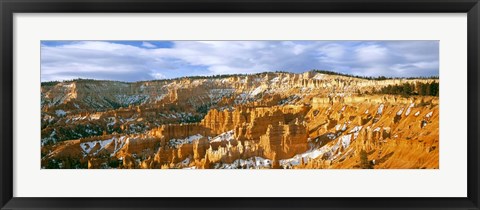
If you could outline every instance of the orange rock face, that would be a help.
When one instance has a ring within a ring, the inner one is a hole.
[[[302,74],[282,73],[264,73],[252,75],[228,76],[213,78],[185,78],[172,80],[129,83],[82,80],[42,86],[42,168],[108,168],[141,169],[154,168],[241,169],[253,168],[257,169],[278,168],[290,169],[371,168],[377,169],[400,168],[439,168],[439,98],[434,96],[378,94],[380,89],[389,85],[415,84],[437,82],[433,79],[410,79],[372,80],[312,72]]]

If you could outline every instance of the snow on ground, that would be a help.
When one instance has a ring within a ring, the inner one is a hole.
[[[295,156],[289,159],[287,159],[279,160],[279,164],[284,168],[290,168],[293,166],[299,165],[302,160],[304,164],[305,163],[308,163],[309,159],[314,159],[319,157],[330,150],[331,148],[327,146],[325,146],[318,149],[313,149],[303,153],[295,155]]]
[[[109,120],[113,122],[111,122],[107,123],[107,126],[112,126],[116,124],[116,118],[114,117],[110,117]]]
[[[130,140],[124,136],[119,137],[121,138],[114,138],[114,152],[110,155],[113,156],[114,156],[125,144],[127,140]]]
[[[132,117],[125,119],[120,119],[120,120],[122,123],[127,122],[135,121],[137,118],[136,114],[135,116],[134,114]]]
[[[318,80],[323,80],[325,76],[325,74],[318,73],[312,78]]]
[[[245,93],[241,93],[237,95],[234,102],[236,103],[234,104],[238,104],[245,103],[247,100],[248,95]]]
[[[411,108],[413,108],[415,104],[413,103],[411,103],[409,107],[408,106],[406,113],[405,111],[405,116],[408,116],[410,114],[411,110]]]
[[[379,108],[377,110],[377,114],[381,115],[383,112],[384,106],[383,102],[382,104],[380,104]]]
[[[357,133],[361,130],[363,126],[355,126],[351,131],[350,129],[349,133]]]
[[[141,103],[147,100],[150,97],[147,95],[127,95],[122,94],[118,95],[115,95],[115,97],[118,103],[124,105],[130,105],[132,104]]]
[[[71,94],[67,94],[65,95],[61,95],[53,98],[48,105],[48,107],[51,107],[56,105],[63,104],[70,100],[71,98]]]
[[[432,117],[433,113],[433,111],[430,112],[425,115],[426,118],[428,118]]]
[[[319,157],[325,154],[331,158],[333,154],[335,154],[341,146],[344,150],[350,146],[352,140],[356,139],[363,126],[356,126],[350,130],[347,135],[341,137],[335,141],[335,144],[331,145],[326,145],[320,148],[310,150],[304,153],[296,155],[289,159],[280,160],[280,165],[284,168],[290,168],[294,166],[299,165],[301,161],[306,164],[310,159],[314,159]],[[346,129],[346,123],[344,123],[344,132]],[[340,128],[340,124],[335,127]],[[374,129],[378,131],[381,128]]]
[[[258,87],[251,92],[250,95],[252,97],[253,97],[259,94],[263,91],[263,87],[261,86]]]
[[[56,142],[55,136],[56,134],[56,130],[53,130],[53,132],[48,137],[41,139],[41,145],[43,146],[49,142],[51,141]]]
[[[280,80],[280,78],[278,77],[276,77],[272,79],[271,78],[270,82],[275,83],[279,82]]]
[[[210,142],[217,142],[226,141],[230,141],[234,139],[234,132],[235,131],[231,130],[229,131],[228,131],[217,136],[211,139]]]
[[[363,126],[356,126],[348,133],[351,134],[353,133],[353,138],[356,139],[358,137],[359,133]]]
[[[96,154],[103,149],[105,149],[103,148],[114,140],[114,138],[111,139],[95,141],[86,142],[80,143],[80,146],[83,151],[85,154],[89,154],[94,147],[98,144],[100,145],[100,147],[94,154],[94,155]]]
[[[395,114],[399,116],[402,115],[402,114],[404,110],[403,106],[402,108]]]
[[[83,120],[87,118],[87,116],[82,116],[84,117],[80,116],[74,116],[76,117],[72,117],[71,120],[74,121]]]
[[[330,134],[327,134],[327,137],[331,140],[336,138],[336,135],[332,133],[328,133]]]
[[[199,134],[196,134],[183,139],[171,139],[168,144],[169,144],[170,147],[177,147],[183,144],[189,144],[196,140],[198,140],[202,138],[203,136]]]
[[[212,89],[210,90],[208,95],[210,99],[214,102],[218,102],[221,99],[226,96],[228,96],[232,95],[235,91],[235,89]]]
[[[272,162],[271,160],[260,157],[255,156],[247,159],[238,159],[236,160],[232,163],[228,164],[228,163],[217,164],[215,165],[215,169],[254,169],[271,168],[272,166]]]
[[[422,121],[421,128],[423,128],[427,125],[427,121],[423,120]]]
[[[342,146],[344,149],[348,147],[349,146],[350,146],[352,136],[351,134],[347,134],[347,135],[342,136],[341,141]]]
[[[419,116],[420,112],[421,111],[417,111],[415,114],[415,116]]]
[[[161,94],[163,95],[156,96],[154,99],[155,103],[156,102],[163,100],[164,97],[165,99],[166,94]]]
[[[346,122],[345,124],[344,122],[343,127],[341,124],[337,124],[335,127],[336,131],[337,131],[341,130],[342,132],[346,130],[347,128]]]
[[[66,114],[66,112],[64,110],[60,109],[56,110],[55,112],[58,117],[65,116]]]

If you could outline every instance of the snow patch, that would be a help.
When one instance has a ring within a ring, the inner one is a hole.
[[[348,147],[350,145],[352,136],[353,135],[350,134],[342,136],[341,141],[342,146],[344,149]]]
[[[326,146],[323,147],[318,149],[313,149],[308,151],[304,153],[298,154],[293,157],[289,159],[287,159],[279,160],[279,164],[284,168],[291,168],[292,166],[296,166],[300,164],[301,160],[305,164],[309,162],[309,159],[315,159],[319,157],[329,150],[330,148]]]
[[[234,139],[234,132],[235,131],[231,130],[229,131],[228,131],[217,136],[211,139],[210,142],[217,142],[226,141],[230,141]]]
[[[336,135],[332,133],[328,133],[330,134],[327,134],[327,137],[331,140],[336,138]]]
[[[154,99],[155,103],[156,102],[163,100],[165,98],[166,94],[161,94],[163,95],[156,96]]]
[[[185,144],[191,144],[193,141],[201,139],[203,136],[199,134],[196,134],[183,139],[172,139],[169,141],[169,145],[170,147],[174,147],[178,148],[180,145]]]
[[[257,95],[261,93],[263,91],[263,87],[261,86],[258,87],[251,92],[250,95],[251,97],[252,95],[252,97]]]
[[[359,132],[362,128],[364,126],[356,126],[351,130],[350,129],[349,133],[355,133]]]
[[[377,110],[377,114],[381,115],[383,113],[384,105],[385,104],[380,104],[380,105]]]
[[[80,143],[80,146],[83,151],[85,154],[89,154],[92,150],[97,144],[101,146],[100,147],[94,154],[95,155],[100,151],[104,149],[104,147],[110,143],[115,139],[113,138],[111,139],[95,141],[86,142]]]
[[[428,118],[432,117],[433,113],[433,111],[430,112],[425,115],[426,118]]]
[[[414,115],[415,116],[419,116],[420,112],[421,111],[417,111]]]
[[[118,103],[123,105],[126,106],[133,104],[142,103],[146,101],[149,97],[148,95],[115,95],[115,97]]]
[[[217,169],[254,169],[271,168],[272,166],[272,161],[261,157],[256,156],[246,159],[239,159],[235,160],[232,164],[224,163],[215,165],[216,170]]]
[[[107,122],[107,126],[112,126],[116,124],[116,118],[114,117],[110,117],[109,120],[113,121],[108,123]]]
[[[66,115],[66,112],[64,110],[60,109],[58,110],[55,111],[55,112],[57,116],[57,117],[61,117]]]
[[[395,114],[399,116],[402,115],[402,114],[404,110],[404,108],[402,108]]]
[[[415,107],[414,106],[414,103],[411,103],[409,107],[408,106],[406,113],[405,111],[405,116],[408,116],[410,114],[411,110],[411,108]]]
[[[318,80],[323,80],[325,76],[325,74],[318,73],[312,78]]]
[[[125,144],[129,139],[124,136],[123,136],[119,138],[114,138],[114,152],[110,155],[113,156],[125,145]]]

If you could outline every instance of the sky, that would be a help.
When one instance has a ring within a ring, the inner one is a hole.
[[[439,41],[433,41],[41,41],[41,81],[60,81],[81,78],[85,79],[112,80],[129,82],[162,79],[167,79],[188,76],[202,76],[228,74],[247,74],[271,71],[284,71],[299,73],[316,69],[363,76],[411,77],[426,76],[439,76]]]

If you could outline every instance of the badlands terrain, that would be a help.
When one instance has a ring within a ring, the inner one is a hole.
[[[439,111],[438,78],[419,78],[399,79],[354,77],[323,71],[310,71],[300,74],[281,72],[270,72],[248,75],[226,75],[207,77],[191,77],[130,83],[113,81],[79,80],[59,82],[43,82],[41,88],[41,167],[47,169],[108,169],[112,168],[127,169],[435,169],[439,168]]]

